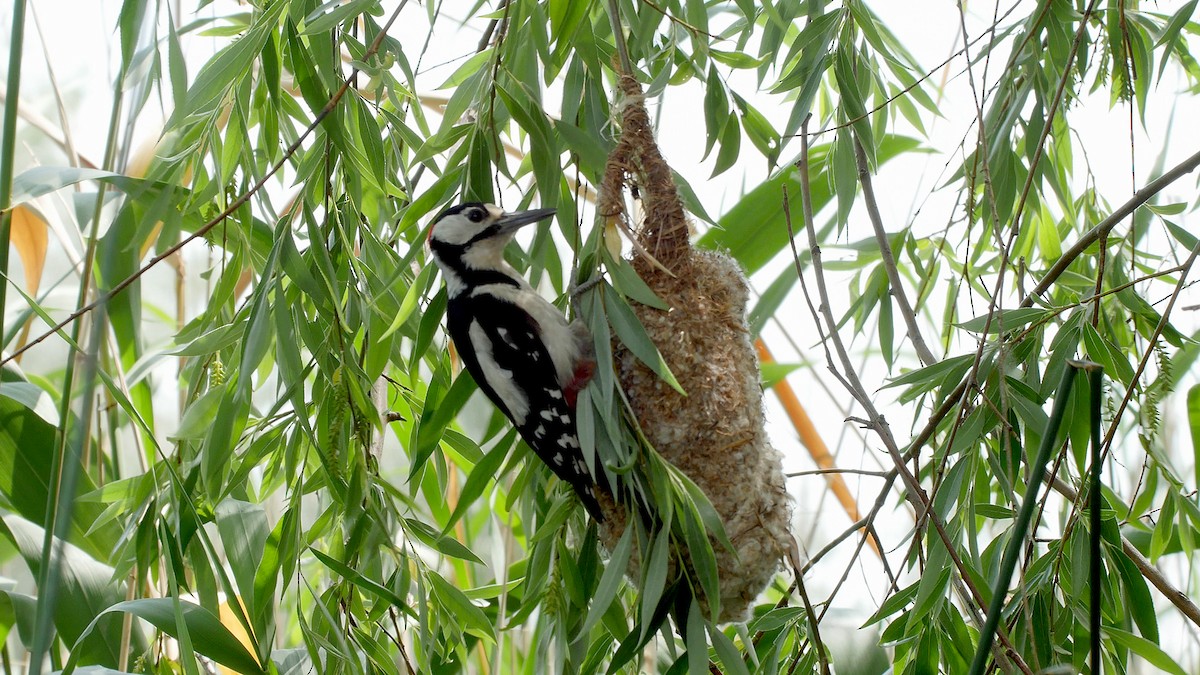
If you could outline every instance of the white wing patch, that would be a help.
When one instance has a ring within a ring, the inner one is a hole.
[[[514,380],[512,371],[501,367],[495,359],[491,341],[484,330],[477,321],[472,321],[469,330],[470,339],[477,351],[477,355],[483,376],[507,408],[511,418],[517,426],[523,425],[529,412],[529,401]]]

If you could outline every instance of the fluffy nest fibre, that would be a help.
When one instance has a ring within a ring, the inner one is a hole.
[[[638,253],[631,262],[640,276],[671,309],[666,311],[632,302],[634,310],[687,395],[680,395],[620,344],[614,344],[619,379],[648,440],[658,452],[695,482],[704,492],[721,518],[734,551],[713,540],[720,585],[720,622],[744,621],[752,604],[779,569],[781,560],[791,548],[790,509],[779,452],[772,447],[765,432],[759,366],[746,321],[748,283],[737,262],[724,253],[698,250],[690,245],[688,224],[671,171],[656,145],[638,82],[624,75],[619,83],[624,96],[620,142],[610,155],[600,192],[599,213],[604,219],[627,218],[622,188],[631,184],[642,201],[644,217],[636,229]],[[624,514],[612,514],[601,533],[610,550],[624,531]],[[691,565],[686,552],[676,552],[684,565]]]

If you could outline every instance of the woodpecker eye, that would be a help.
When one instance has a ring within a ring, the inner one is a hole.
[[[482,209],[475,208],[469,210],[467,216],[470,221],[477,223],[481,222],[484,218],[485,215]]]

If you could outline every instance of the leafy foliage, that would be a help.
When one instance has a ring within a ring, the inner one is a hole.
[[[807,361],[827,360],[890,463],[875,507],[830,547],[856,559],[870,533],[887,582],[871,616],[896,672],[964,672],[975,656],[989,599],[1008,592],[993,657],[1005,671],[1087,670],[1090,641],[1100,640],[1107,668],[1126,670],[1139,658],[1166,672],[1183,672],[1184,655],[1161,639],[1163,576],[1150,563],[1194,556],[1200,523],[1195,484],[1171,459],[1172,396],[1197,356],[1194,342],[1170,322],[1200,249],[1187,224],[1195,205],[1151,200],[1200,163],[1193,155],[1164,175],[1125,206],[1106,200],[1074,135],[1076,114],[1096,94],[1145,123],[1164,77],[1197,87],[1195,0],[1143,9],[1138,3],[1042,2],[1015,7],[963,40],[950,62],[970,80],[977,113],[938,190],[955,201],[949,224],[889,223],[862,240],[851,222],[873,202],[868,179],[891,162],[933,150],[929,132],[944,113],[933,74],[865,3],[521,0],[456,7],[361,0],[249,2],[179,26],[169,4],[124,0],[118,16],[119,64],[108,155],[90,166],[50,153],[12,180],[11,204],[30,210],[75,185],[71,208],[21,211],[23,239],[12,240],[26,271],[41,270],[47,217],[79,231],[85,272],[59,280],[5,276],[21,297],[19,321],[1,326],[6,356],[0,392],[3,533],[39,580],[38,599],[9,590],[0,598],[0,628],[68,670],[90,664],[139,672],[197,672],[200,657],[243,672],[669,672],[811,672],[829,665],[819,628],[842,583],[814,605],[781,575],[747,626],[716,627],[682,591],[713,594],[708,533],[723,536],[704,495],[645,444],[614,380],[609,347],[615,337],[671,384],[675,381],[628,304],[662,304],[631,269],[588,204],[612,143],[615,23],[650,100],[684,86],[702,86],[705,171],[715,177],[754,162],[770,173],[715,218],[681,174],[680,198],[706,227],[698,244],[730,251],[763,290],[750,319],[762,336],[798,333],[803,306],[794,282],[839,282],[829,321],[816,316],[823,345],[800,341]],[[512,252],[512,262],[592,329],[600,360],[596,382],[579,397],[582,446],[660,510],[660,527],[629,528],[612,551],[603,551],[582,512],[459,370],[441,327],[447,299],[424,247],[423,223],[455,199],[556,207],[557,220]],[[1050,462],[1054,497],[1039,500],[1029,532],[1010,526],[1036,480],[1027,465],[1047,432],[1053,387],[1076,356],[1104,366],[1104,490],[1088,495],[1088,391],[1075,388]],[[441,30],[454,22],[487,28],[433,96],[422,94],[425,48],[398,38],[398,20]],[[157,96],[169,112],[157,147],[142,168],[124,160],[129,127]],[[1102,636],[1087,634],[1088,537],[1103,544]],[[993,588],[1006,544],[1018,539],[1022,554],[1013,588]],[[700,579],[668,579],[671,546],[690,546]],[[874,528],[888,500],[914,508],[903,534]],[[203,298],[168,309],[149,299],[166,283]],[[14,359],[53,347],[66,359],[21,373]],[[62,284],[77,293],[76,311],[65,316],[46,290]],[[842,340],[876,360],[865,369],[833,356]],[[200,37],[220,45],[202,65],[185,53]],[[904,442],[877,411],[882,406],[913,429]],[[1103,508],[1100,533],[1078,519],[1089,502]],[[1186,394],[1193,440],[1200,423],[1196,384]],[[838,575],[822,550],[807,565]],[[1185,616],[1196,607],[1184,592],[1171,599]],[[629,561],[645,561],[635,583],[624,580]],[[925,332],[934,358],[915,346]]]

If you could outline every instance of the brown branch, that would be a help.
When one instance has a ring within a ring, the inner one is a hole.
[[[793,566],[796,588],[802,600],[810,626],[812,644],[816,650],[821,674],[830,675],[830,668],[828,653],[820,634],[818,617],[815,615],[812,604],[809,598],[799,569]]]
[[[1197,152],[1138,191],[1107,218],[1084,234],[1068,249],[1062,253],[1060,257],[1029,294],[1021,302],[1022,307],[1031,307],[1038,297],[1044,294],[1053,284],[1087,248],[1105,236],[1120,222],[1171,184],[1200,167],[1200,152]]]
[[[855,154],[859,180],[862,186],[864,199],[869,218],[872,224],[884,268],[887,274],[892,295],[905,322],[909,336],[920,360],[924,366],[934,365],[938,360],[927,345],[922,335],[913,309],[903,288],[887,233],[883,225],[865,152],[860,141],[855,138]]]
[[[670,14],[651,0],[640,0],[646,5],[658,12],[671,22],[679,25],[695,35],[702,35],[714,41],[722,42],[727,40],[707,32],[697,27]]]
[[[808,470],[786,473],[785,475],[790,478],[814,475],[839,474],[849,474],[879,477],[888,477],[892,473],[888,471],[881,471],[843,468],[829,468],[825,469]]]

